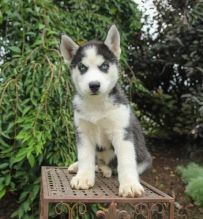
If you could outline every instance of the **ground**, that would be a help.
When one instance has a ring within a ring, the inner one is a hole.
[[[162,191],[175,198],[176,214],[176,219],[203,219],[203,208],[200,208],[195,205],[190,197],[186,196],[184,192],[185,188],[185,185],[181,178],[178,174],[176,170],[177,166],[184,165],[188,164],[191,160],[187,155],[183,154],[183,150],[177,147],[169,148],[161,149],[157,147],[153,147],[155,151],[152,151],[153,157],[153,165],[152,169],[143,174],[142,179],[148,183],[154,186]]]
[[[177,173],[175,168],[179,165],[183,165],[189,163],[190,161],[187,156],[183,156],[182,150],[178,149],[178,147],[170,148],[166,147],[165,149],[157,147],[153,147],[152,152],[154,158],[153,163],[153,168],[145,173],[142,177],[142,179],[166,193],[174,197],[176,201],[175,203],[176,207],[176,219],[203,219],[203,208],[200,208],[194,205],[193,201],[188,197],[184,193],[185,186],[179,175]],[[3,199],[0,203],[0,219],[9,219],[11,213],[17,206],[16,197],[10,194],[10,195]]]

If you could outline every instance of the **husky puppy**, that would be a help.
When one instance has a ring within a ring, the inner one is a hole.
[[[120,44],[120,35],[115,25],[112,25],[108,32],[107,36],[104,42],[95,41],[91,41],[82,46],[77,45],[69,36],[62,35],[61,43],[60,47],[61,53],[65,61],[69,66],[71,72],[71,76],[77,92],[74,97],[73,103],[74,107],[74,120],[76,129],[77,143],[78,161],[69,167],[69,172],[78,172],[71,180],[71,187],[75,189],[88,189],[94,186],[95,180],[96,163],[99,168],[105,177],[110,177],[112,173],[111,165],[117,160],[117,168],[119,183],[119,196],[130,197],[141,196],[144,192],[143,186],[140,184],[139,175],[144,171],[151,166],[152,159],[145,146],[145,140],[139,123],[137,119],[133,114],[128,100],[118,84],[119,72],[119,68],[118,61],[121,53]]]

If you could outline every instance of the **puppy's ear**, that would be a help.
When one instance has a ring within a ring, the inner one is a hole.
[[[117,29],[116,25],[112,25],[109,30],[106,38],[104,43],[105,43],[118,59],[120,58],[121,49],[120,46],[120,35]]]
[[[76,52],[79,47],[71,38],[63,34],[61,37],[61,41],[60,48],[61,53],[65,61],[69,66]]]

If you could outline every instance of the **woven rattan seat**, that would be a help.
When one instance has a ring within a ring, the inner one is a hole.
[[[40,204],[41,208],[40,217],[42,219],[48,218],[48,213],[49,203],[57,203],[56,206],[56,213],[61,213],[60,210],[57,210],[60,206],[66,206],[70,210],[69,214],[68,218],[75,218],[71,214],[71,208],[75,207],[75,204],[82,205],[85,207],[85,204],[90,203],[111,203],[111,204],[108,210],[98,212],[97,215],[104,218],[131,218],[131,214],[135,216],[136,211],[138,215],[142,215],[142,218],[153,218],[153,214],[159,214],[165,218],[174,218],[174,199],[143,181],[141,182],[145,189],[145,193],[142,197],[134,198],[123,198],[118,196],[118,181],[117,177],[105,178],[98,174],[96,176],[96,181],[95,185],[92,189],[86,190],[75,190],[71,189],[70,185],[70,181],[73,175],[68,173],[67,167],[42,167],[42,174],[41,193]],[[107,217],[110,215],[109,214],[113,215],[113,211],[117,212],[114,216]],[[121,203],[125,211],[120,209]],[[118,208],[119,205],[119,210],[115,208],[117,203]],[[122,217],[124,213],[128,216]],[[127,207],[125,206],[130,205]]]

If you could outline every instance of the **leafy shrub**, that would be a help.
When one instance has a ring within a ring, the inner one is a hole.
[[[141,113],[147,116],[159,127],[159,134],[168,137],[184,137],[181,139],[186,139],[185,137],[191,135],[191,130],[198,124],[203,123],[203,117],[201,113],[202,109],[202,104],[189,100],[186,95],[192,95],[197,101],[202,95],[203,71],[203,64],[202,60],[203,54],[203,39],[202,24],[203,2],[199,0],[193,1],[181,1],[172,0],[168,1],[153,1],[158,13],[153,17],[157,22],[157,29],[154,34],[143,35],[142,32],[136,32],[134,44],[131,49],[131,55],[129,61],[131,72],[127,75],[134,75],[141,80],[143,85],[148,92],[139,92],[135,89],[130,89],[132,100],[137,103]]]
[[[187,194],[192,197],[195,202],[195,204],[200,205],[198,206],[203,206],[203,176],[199,177],[198,177],[192,180],[191,181],[187,186],[186,189],[186,194]]]
[[[73,90],[69,74],[63,61],[60,57],[58,46],[60,38],[60,33],[64,32],[71,36],[80,44],[87,40],[95,38],[100,39],[104,39],[108,28],[115,20],[122,34],[122,47],[123,51],[122,62],[124,65],[127,61],[128,57],[127,49],[134,39],[134,32],[140,26],[139,19],[140,15],[134,2],[121,0],[96,2],[91,0],[85,1],[76,0],[64,1],[38,0],[33,1],[9,0],[2,0],[0,7],[0,33],[1,51],[0,82],[0,199],[6,195],[9,191],[15,193],[18,198],[19,208],[13,213],[12,217],[23,218],[34,218],[37,211],[33,209],[38,208],[40,165],[67,165],[75,159],[75,146],[74,127],[72,121],[72,106],[71,102],[72,98]],[[131,31],[128,30],[130,25]]]
[[[178,171],[181,175],[185,183],[187,183],[186,189],[185,191],[187,195],[191,196],[197,205],[202,206],[203,206],[203,167],[201,167],[193,162],[186,167],[178,167]]]

